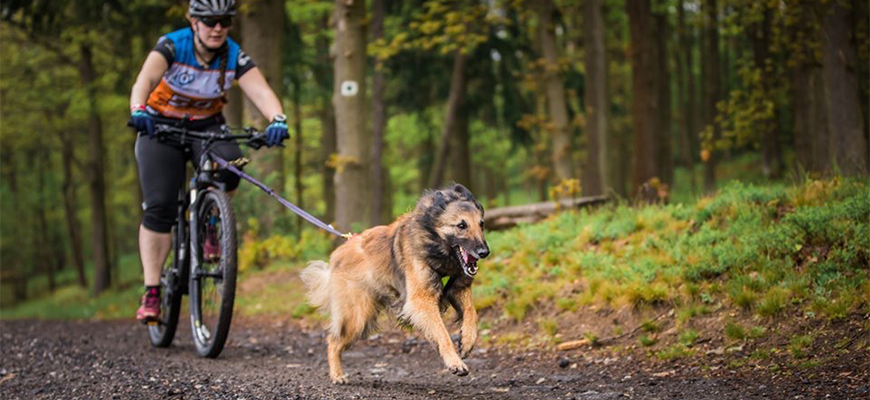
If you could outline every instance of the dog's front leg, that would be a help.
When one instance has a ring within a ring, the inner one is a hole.
[[[474,307],[471,292],[471,287],[469,286],[456,293],[455,298],[461,310],[462,317],[461,330],[460,329],[461,337],[459,352],[461,358],[466,359],[475,346],[478,335],[477,325],[478,323],[478,316]]]
[[[440,312],[437,293],[433,293],[423,283],[425,278],[408,285],[408,297],[403,309],[403,314],[409,319],[413,326],[421,331],[426,338],[435,344],[444,363],[451,372],[457,375],[463,376],[468,374],[468,368],[459,356],[450,338],[449,333],[442,319]]]

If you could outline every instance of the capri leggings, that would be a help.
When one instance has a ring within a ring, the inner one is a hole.
[[[144,201],[142,205],[144,212],[142,224],[147,229],[161,233],[169,233],[175,223],[179,190],[186,180],[186,163],[191,160],[199,160],[203,146],[199,143],[184,146],[165,142],[140,133],[135,144],[135,154]],[[227,142],[218,142],[211,145],[211,150],[223,159],[232,160],[242,157],[242,153],[237,143]],[[219,172],[217,178],[226,185],[226,190],[231,191],[238,187],[240,177],[225,170]],[[193,130],[208,131],[217,130],[223,122],[223,118],[214,118],[208,123],[188,126]],[[158,123],[166,120],[158,119]]]

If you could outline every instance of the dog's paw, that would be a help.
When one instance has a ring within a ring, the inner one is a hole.
[[[463,333],[460,339],[458,344],[459,354],[462,359],[464,359],[468,357],[473,349],[476,341],[476,334],[467,334]]]
[[[457,365],[451,366],[449,367],[449,371],[454,374],[460,376],[464,376],[468,375],[469,371],[469,370],[465,363],[461,362]]]
[[[348,382],[348,378],[346,374],[341,374],[343,375],[335,376],[331,376],[332,383],[337,385],[341,385],[349,383]]]

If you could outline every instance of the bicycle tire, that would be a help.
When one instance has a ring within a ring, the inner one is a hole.
[[[202,357],[215,358],[221,353],[227,339],[232,318],[234,301],[237,270],[237,236],[235,226],[235,218],[229,197],[226,193],[215,189],[207,189],[201,192],[194,211],[195,215],[190,231],[191,255],[191,272],[189,278],[189,304],[192,334],[197,351]],[[205,232],[207,225],[213,217],[217,217],[212,228],[219,229],[219,260],[214,263],[204,259]],[[211,307],[204,308],[204,304],[210,303],[211,289],[210,283],[214,285],[214,291],[218,296],[216,315],[211,311]]]
[[[184,283],[182,279],[184,266],[180,265],[183,259],[182,252],[182,247],[185,241],[184,237],[179,237],[178,233],[184,223],[178,223],[171,231],[173,249],[160,275],[161,295],[161,318],[157,323],[148,325],[149,336],[151,344],[155,347],[165,348],[171,346],[178,324]]]

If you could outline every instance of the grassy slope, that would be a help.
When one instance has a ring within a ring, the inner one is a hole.
[[[614,204],[591,211],[563,212],[543,222],[487,235],[494,255],[482,263],[474,290],[477,308],[481,311],[482,341],[506,344],[549,345],[585,336],[593,341],[619,335],[665,360],[693,354],[693,343],[713,337],[731,342],[761,339],[785,317],[810,321],[800,326],[811,327],[813,321],[839,321],[856,312],[870,313],[870,226],[870,194],[866,183],[837,179],[828,181],[809,181],[796,187],[729,184],[714,197],[703,198],[693,204],[650,205],[642,207]],[[305,261],[327,257],[328,237],[310,231],[300,241],[280,236],[261,241],[246,236],[240,256],[242,273],[237,304],[238,313],[251,316],[295,317],[314,323],[321,318],[305,304],[302,286],[296,274]],[[140,289],[133,278],[120,289],[92,299],[81,289],[64,288],[49,296],[2,311],[2,318],[124,318],[133,316]],[[789,349],[806,347],[806,332],[795,331]],[[123,267],[126,275],[137,278],[138,265],[128,261]]]

